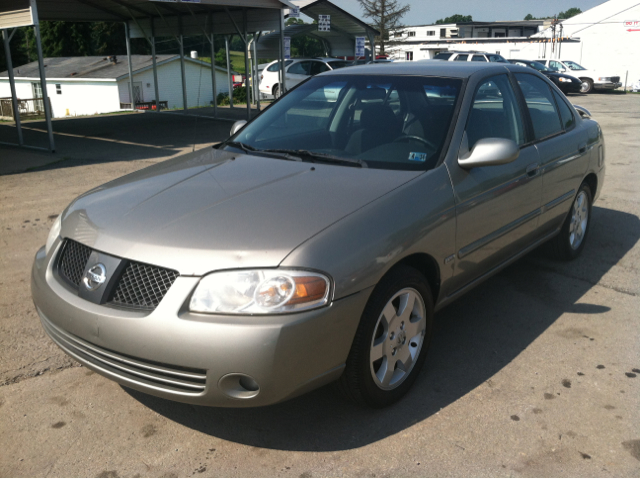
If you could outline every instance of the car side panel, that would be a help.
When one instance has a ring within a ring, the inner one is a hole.
[[[571,130],[547,140],[540,142],[536,145],[540,156],[543,187],[542,198],[542,204],[543,212],[540,219],[540,224],[543,234],[560,228],[585,175],[593,148],[593,144],[587,145],[587,133],[579,125]]]

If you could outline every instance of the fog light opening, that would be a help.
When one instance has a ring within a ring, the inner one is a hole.
[[[218,386],[224,394],[235,399],[249,399],[255,397],[259,394],[260,388],[256,380],[250,376],[239,373],[233,373],[223,376],[219,381]]]

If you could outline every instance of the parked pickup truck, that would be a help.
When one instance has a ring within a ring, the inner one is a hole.
[[[587,69],[573,61],[569,60],[551,60],[541,59],[536,60],[551,69],[562,73],[565,72],[571,75],[579,78],[582,82],[580,93],[590,93],[595,89],[602,89],[606,90],[619,88],[622,84],[620,81],[620,76],[616,76],[610,75],[610,72],[603,72],[595,70],[591,70]]]

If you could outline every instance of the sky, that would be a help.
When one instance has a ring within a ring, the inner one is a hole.
[[[499,21],[522,20],[529,12],[535,17],[551,16],[573,7],[579,7],[583,12],[604,2],[605,0],[494,0],[487,1],[453,0],[440,1],[427,0],[399,0],[399,4],[409,4],[411,8],[410,12],[403,17],[402,23],[408,26],[413,25],[432,24],[437,20],[455,14],[472,15],[474,21]],[[357,0],[330,0],[336,5],[357,17],[362,19],[362,10]]]

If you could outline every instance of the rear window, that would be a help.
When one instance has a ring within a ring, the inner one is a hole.
[[[350,65],[351,63],[347,61],[335,61],[333,62],[329,62],[329,66],[333,69],[338,69],[346,67]],[[363,63],[366,63],[364,60]]]
[[[434,59],[447,60],[452,56],[452,53],[438,53],[434,58]]]
[[[487,61],[485,57],[482,55],[473,55],[471,62],[472,61],[476,61],[485,62]]]

